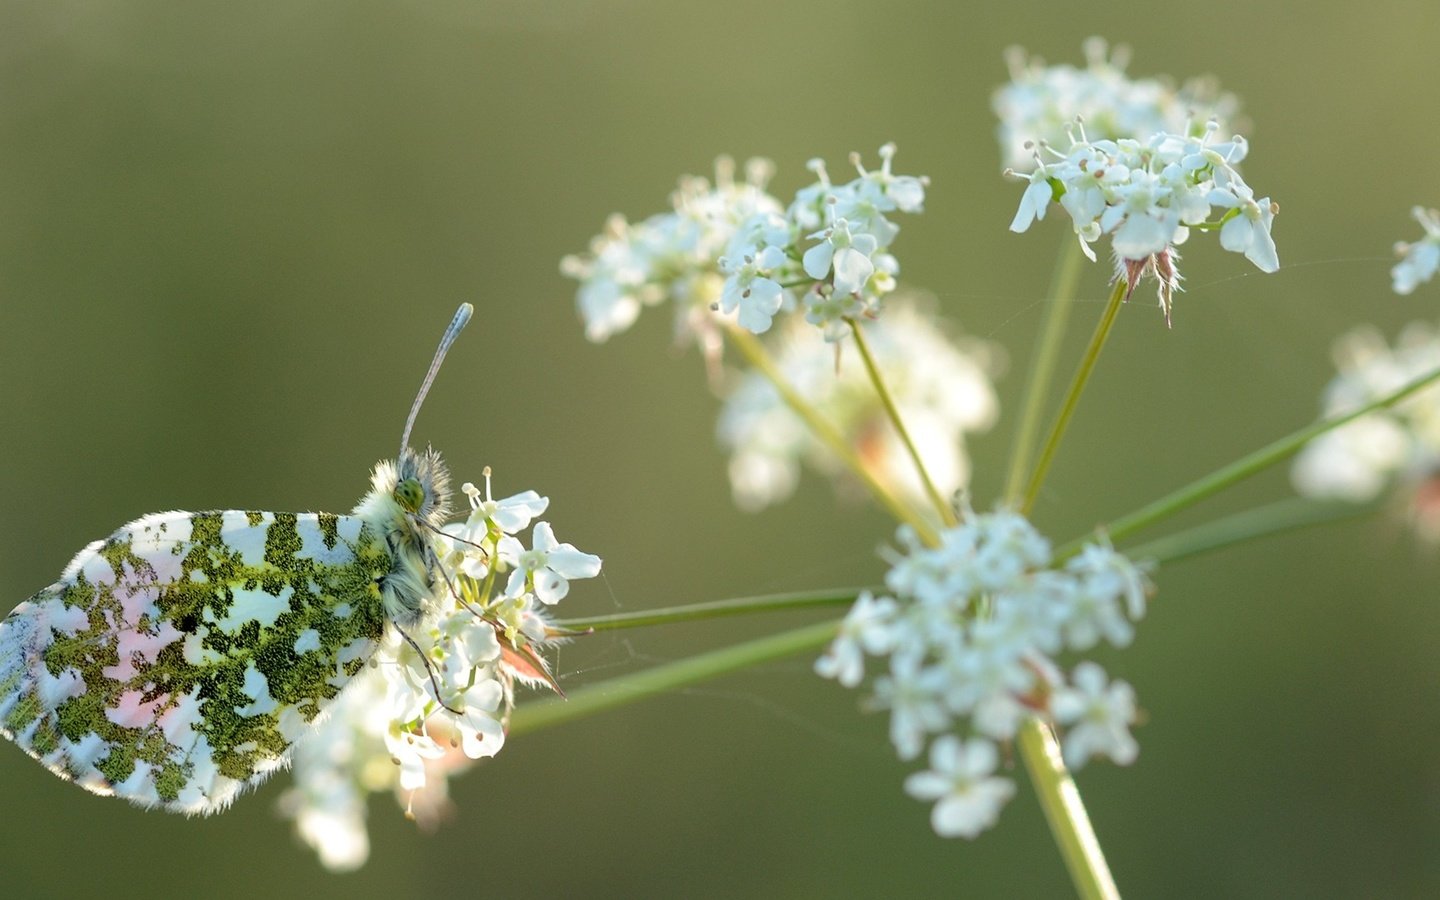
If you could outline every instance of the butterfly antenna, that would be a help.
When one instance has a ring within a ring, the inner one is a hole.
[[[473,315],[473,307],[469,302],[461,304],[443,335],[432,361],[411,408],[403,433],[399,454],[403,455],[409,446],[409,437],[419,410],[432,384],[448,350]]]

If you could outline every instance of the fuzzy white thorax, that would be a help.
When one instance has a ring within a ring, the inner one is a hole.
[[[353,514],[366,522],[384,541],[393,561],[392,569],[381,584],[382,601],[388,618],[402,628],[418,623],[434,612],[434,599],[444,580],[434,547],[433,535],[448,517],[450,496],[448,471],[439,453],[430,447],[420,454],[407,448],[398,460],[378,462],[372,475],[372,488],[355,507]],[[406,508],[398,493],[407,482],[419,485],[422,499],[414,510]]]

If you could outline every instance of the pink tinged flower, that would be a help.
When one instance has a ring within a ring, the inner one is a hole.
[[[945,735],[935,740],[930,747],[930,770],[909,775],[905,782],[905,791],[913,797],[923,801],[937,800],[931,816],[932,827],[939,836],[974,838],[993,825],[1000,811],[1014,793],[1014,783],[1005,778],[991,777],[997,766],[998,756],[994,745],[982,739],[963,741],[951,735]]]

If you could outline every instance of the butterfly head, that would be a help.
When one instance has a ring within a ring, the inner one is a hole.
[[[394,465],[393,475],[386,478],[387,484],[394,482],[389,488],[390,496],[403,512],[437,528],[447,520],[450,510],[450,496],[449,473],[440,454],[430,447],[422,453],[406,448]],[[384,490],[378,480],[378,469],[375,488]]]

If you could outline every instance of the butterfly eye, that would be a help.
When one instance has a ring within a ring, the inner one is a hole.
[[[418,480],[412,478],[400,481],[396,486],[393,492],[394,499],[407,511],[411,513],[418,513],[424,500],[424,489]]]

